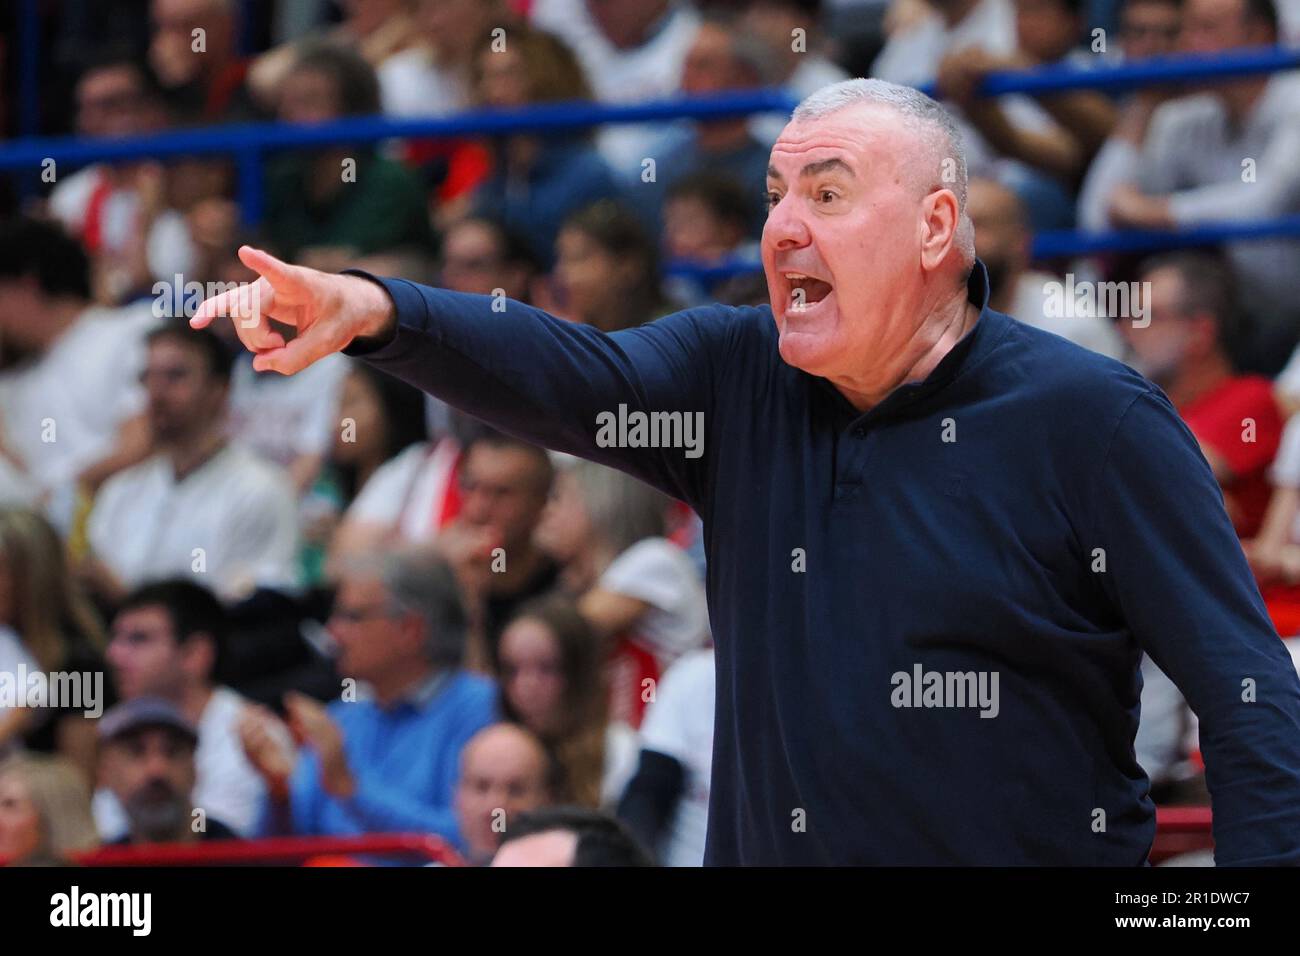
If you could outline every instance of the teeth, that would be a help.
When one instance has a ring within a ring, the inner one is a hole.
[[[786,276],[788,279],[795,280],[802,280],[807,278],[807,276],[803,274],[791,273],[787,273]]]

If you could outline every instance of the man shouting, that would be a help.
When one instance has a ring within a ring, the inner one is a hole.
[[[1175,681],[1199,716],[1220,864],[1300,863],[1300,681],[1269,621],[1206,462],[1162,392],[1126,367],[989,309],[986,271],[974,257],[961,144],[945,111],[921,93],[875,80],[852,80],[820,90],[800,105],[771,152],[763,256],[771,308],[697,308],[608,335],[517,303],[360,275],[327,275],[241,249],[258,282],[204,302],[193,324],[230,315],[259,368],[291,374],[335,350],[353,354],[485,421],[528,440],[617,467],[691,504],[705,521],[709,600],[717,654],[716,723],[706,860],[710,864],[1142,864],[1156,829],[1147,780],[1133,754],[1143,650]],[[674,421],[704,424],[701,448],[674,441]],[[267,318],[298,327],[287,343]]]

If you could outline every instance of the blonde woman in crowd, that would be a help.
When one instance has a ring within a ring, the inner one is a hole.
[[[0,763],[0,863],[11,865],[60,865],[68,862],[71,855],[95,849],[100,844],[91,813],[89,788],[77,767],[63,758],[38,755],[22,755]]]
[[[38,512],[22,507],[0,507],[0,643],[11,650],[10,656],[44,672],[104,673],[102,624],[71,574],[63,545],[53,527]],[[88,708],[18,708],[0,711],[0,752],[20,744],[29,750],[59,754],[67,758],[90,779],[95,759],[95,727],[82,714]],[[111,691],[106,675],[99,678],[100,706],[107,708]],[[96,684],[93,678],[83,686],[83,695],[95,692]]]

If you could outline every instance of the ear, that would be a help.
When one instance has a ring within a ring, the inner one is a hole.
[[[957,198],[951,189],[942,188],[931,192],[922,200],[921,245],[921,264],[924,271],[931,272],[939,268],[945,261],[956,240],[960,217],[960,213]]]
[[[424,647],[428,640],[428,631],[422,618],[412,612],[403,616],[401,625],[403,638],[413,652]]]

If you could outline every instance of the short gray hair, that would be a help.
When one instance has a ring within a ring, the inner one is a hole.
[[[430,662],[439,667],[457,667],[463,661],[467,639],[468,621],[458,584],[448,563],[429,549],[414,550],[372,551],[345,557],[340,563],[340,571],[344,576],[378,580],[388,593],[390,602],[401,611],[416,615],[424,622],[427,638],[427,651]]]
[[[919,90],[873,78],[858,78],[841,81],[819,89],[800,102],[792,114],[792,121],[798,122],[819,119],[843,109],[860,104],[878,105],[891,109],[912,129],[931,143],[942,159],[952,159],[952,173],[945,175],[942,162],[936,164],[934,185],[950,188],[956,196],[961,219],[957,238],[958,246],[970,262],[974,260],[973,229],[965,212],[968,192],[968,172],[961,131],[953,117],[940,103]]]

